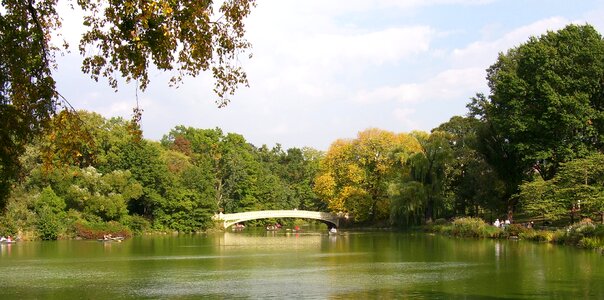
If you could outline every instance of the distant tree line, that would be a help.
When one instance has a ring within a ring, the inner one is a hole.
[[[124,228],[131,231],[159,230],[198,231],[210,228],[212,214],[271,209],[304,209],[336,212],[348,217],[350,224],[409,226],[461,216],[474,216],[489,220],[505,217],[512,220],[519,214],[523,219],[572,222],[584,217],[604,219],[604,40],[591,25],[570,25],[561,30],[530,38],[527,42],[500,54],[497,60],[486,72],[491,93],[471,98],[468,116],[455,116],[429,132],[398,133],[372,128],[360,132],[356,138],[334,141],[326,153],[308,148],[255,147],[238,134],[225,133],[220,129],[204,129],[176,126],[158,142],[142,139],[137,122],[116,118],[106,119],[95,113],[62,111],[51,119],[47,128],[19,153],[19,176],[14,176],[15,170],[2,170],[2,184],[11,193],[3,193],[0,234],[29,234],[34,238],[53,239],[72,236],[96,228]]]

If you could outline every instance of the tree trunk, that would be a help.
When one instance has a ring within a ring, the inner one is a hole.
[[[433,219],[434,202],[432,197],[428,197],[428,200],[426,205],[425,214],[425,222],[427,223],[431,223]]]

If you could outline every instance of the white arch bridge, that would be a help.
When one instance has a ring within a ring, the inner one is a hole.
[[[300,210],[266,210],[262,211],[255,211],[238,213],[224,214],[222,213],[214,215],[213,219],[217,221],[223,221],[223,225],[225,229],[237,223],[256,219],[279,218],[288,218],[311,219],[319,220],[333,226],[338,227],[339,223],[337,215],[329,213],[323,212]]]

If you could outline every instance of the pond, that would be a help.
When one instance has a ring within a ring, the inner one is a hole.
[[[497,299],[604,298],[604,256],[595,252],[568,247],[521,241],[456,239],[420,233],[368,232],[340,232],[337,236],[317,231],[251,231],[190,235],[162,235],[135,237],[121,242],[80,241],[24,242],[0,246],[0,296],[4,299],[42,298],[47,299],[139,299],[143,298],[172,299],[225,298],[232,299],[301,298],[324,299],[407,298],[444,299],[488,298]]]

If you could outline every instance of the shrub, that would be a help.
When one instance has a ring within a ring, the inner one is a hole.
[[[510,237],[515,236],[513,237],[518,237],[522,234],[526,234],[531,230],[527,228],[520,224],[510,224],[504,228],[504,233],[505,231],[506,236]]]
[[[78,236],[85,239],[97,239],[101,238],[105,235],[110,234],[116,236],[131,237],[132,233],[130,229],[124,225],[114,221],[106,222],[88,222],[82,221],[75,224],[76,231]]]
[[[567,234],[566,230],[561,230],[558,230],[553,233],[552,239],[551,241],[555,243],[562,244],[566,244],[567,239]]]
[[[57,239],[62,228],[61,227],[62,221],[61,214],[57,214],[53,213],[50,209],[44,209],[38,212],[39,217],[38,218],[37,226],[36,226],[38,233],[39,237],[43,240],[57,240]]]
[[[528,230],[519,233],[518,236],[519,238],[538,242],[551,242],[554,238],[554,233],[550,231],[538,231],[530,229],[526,229]]]
[[[599,239],[594,237],[584,237],[579,241],[577,245],[580,247],[588,249],[597,249],[601,247],[604,247],[604,243]]]
[[[465,218],[458,218],[453,221],[451,229],[449,233],[453,236],[462,237],[497,237],[501,234],[501,230],[486,223],[480,218],[467,217]]]
[[[443,218],[438,218],[440,219],[436,219],[433,223],[433,225],[444,225],[448,224],[448,221],[447,220]]]
[[[141,216],[137,215],[132,215],[130,216],[126,216],[122,219],[122,223],[126,226],[131,229],[134,234],[140,234],[144,232],[150,228],[151,226],[150,222],[145,218]]]
[[[592,237],[596,231],[596,226],[590,221],[584,221],[574,224],[567,228],[565,237],[564,242],[566,244],[578,245],[579,242],[585,237]]]

